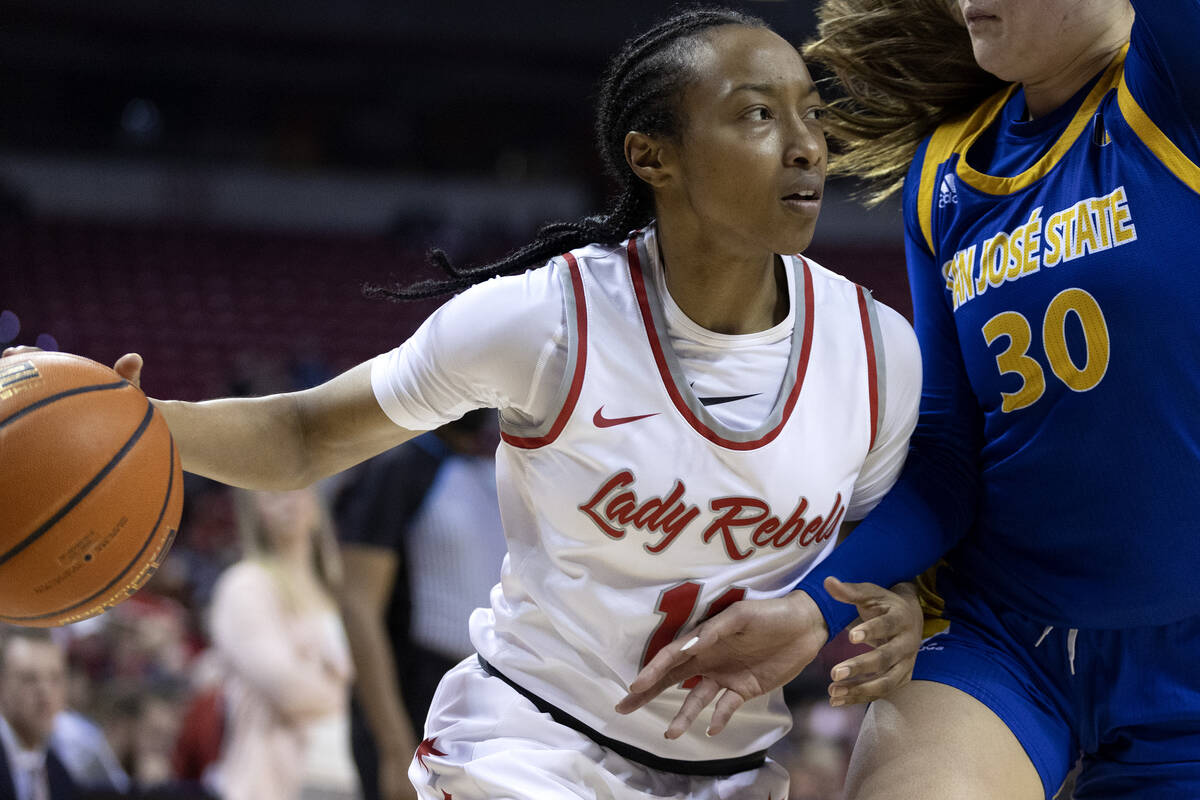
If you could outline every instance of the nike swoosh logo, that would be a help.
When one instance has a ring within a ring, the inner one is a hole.
[[[751,394],[741,395],[737,396],[697,397],[700,403],[705,407],[733,402],[757,396],[761,393],[753,393]],[[689,388],[694,389],[694,381],[689,383]]]
[[[716,405],[732,402],[758,396],[758,393],[735,396],[713,397],[698,397],[701,404],[706,407]]]
[[[655,412],[647,414],[633,416],[613,418],[608,418],[603,416],[603,405],[594,413],[593,422],[597,428],[606,428],[624,424],[655,416],[661,412]]]

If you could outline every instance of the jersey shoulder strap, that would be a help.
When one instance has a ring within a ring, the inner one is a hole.
[[[966,142],[997,113],[1012,93],[1014,87],[1007,87],[991,96],[970,113],[947,121],[938,126],[931,135],[923,157],[917,203],[918,219],[925,242],[931,253],[936,254],[932,225],[934,200],[937,189],[939,167],[955,153],[961,153],[962,145]],[[954,180],[952,174],[947,174],[942,180]],[[951,185],[948,190],[955,191]]]
[[[868,382],[870,401],[871,430],[868,449],[873,448],[884,417],[884,410],[886,402],[886,373],[884,344],[878,320],[876,303],[870,291],[855,284],[867,358]]]

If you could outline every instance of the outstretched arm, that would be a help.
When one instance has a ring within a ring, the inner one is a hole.
[[[383,413],[372,391],[370,362],[366,362],[317,387],[302,391],[252,398],[231,398],[199,402],[155,401],[179,447],[184,469],[228,484],[250,489],[289,489],[302,487],[353,465],[415,436],[416,432],[399,427]],[[115,365],[119,375],[139,385],[143,360],[137,354],[123,356]]]
[[[255,489],[296,488],[345,469],[478,407],[497,407],[538,421],[542,396],[530,392],[538,366],[555,347],[555,336],[563,321],[562,291],[552,270],[536,270],[526,275],[496,279],[474,287],[439,307],[403,346],[377,359],[359,365],[313,389],[258,398],[232,398],[193,403],[156,400],[179,446],[185,469],[232,485]],[[129,354],[117,362],[117,371],[136,384],[141,372],[141,357]],[[559,376],[546,369],[544,380],[555,386]]]

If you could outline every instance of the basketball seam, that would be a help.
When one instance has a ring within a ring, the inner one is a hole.
[[[19,418],[38,409],[64,398],[93,391],[102,391],[122,388],[126,386],[133,386],[127,381],[122,380],[109,384],[99,384],[73,388],[42,399],[16,412],[3,420],[0,420],[0,429]]]
[[[150,533],[131,561],[121,570],[117,576],[102,588],[85,599],[52,612],[24,617],[2,616],[0,621],[18,624],[55,617],[78,608],[92,602],[106,593],[126,576],[140,561],[142,556],[156,535],[172,496],[174,481],[174,440],[170,439],[168,485],[157,519],[150,529]],[[164,547],[174,539],[173,535],[164,543]]]
[[[49,519],[9,550],[0,556],[0,567],[25,549],[50,529],[86,497],[115,467],[128,453],[145,432],[154,414],[154,406],[148,402],[148,407],[141,423],[124,445],[102,469],[72,498]]]

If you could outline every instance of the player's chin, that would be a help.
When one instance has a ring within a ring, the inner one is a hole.
[[[814,237],[816,222],[815,218],[800,224],[793,223],[780,231],[773,248],[774,252],[782,254],[799,254],[808,248]]]

